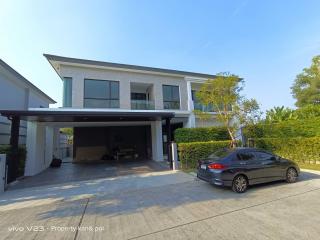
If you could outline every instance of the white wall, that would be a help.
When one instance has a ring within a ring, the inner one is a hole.
[[[54,133],[53,128],[44,125],[40,123],[32,122],[28,122],[28,126],[27,141],[26,143],[27,147],[27,155],[25,169],[25,176],[32,176],[39,173],[45,169],[49,167],[53,156],[53,148],[54,138],[53,140]]]
[[[49,101],[45,97],[34,91],[26,87],[20,80],[15,78],[8,74],[0,66],[0,109],[17,110],[23,110],[29,107],[49,107]],[[11,122],[5,117],[0,116],[0,144],[9,144],[10,138],[10,127]],[[27,130],[26,132],[27,123],[24,121],[20,121],[20,131],[19,144],[26,144],[26,138]]]
[[[183,77],[179,77],[142,73],[131,72],[102,69],[60,65],[60,75],[64,77],[72,77],[73,85],[72,94],[72,107],[83,108],[84,88],[84,78],[92,79],[111,80],[116,81],[120,81],[120,108],[125,109],[130,109],[131,105],[130,100],[130,82],[135,82],[142,83],[153,84],[153,90],[155,99],[155,109],[163,109],[163,103],[162,86],[163,84],[170,85],[174,85],[179,86],[180,90],[180,110],[188,110],[187,84]]]
[[[18,84],[14,81],[9,76],[4,73],[0,71],[0,109],[25,109],[26,107],[25,103],[26,95],[26,91],[23,86]],[[0,116],[0,144],[9,144],[10,138],[10,127],[11,122],[5,117]],[[21,121],[20,134],[19,142],[25,145],[26,126],[25,122]]]

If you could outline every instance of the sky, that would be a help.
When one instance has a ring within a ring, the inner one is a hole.
[[[261,1],[255,0],[146,0],[89,0],[0,0],[0,58],[59,103],[52,107],[59,107],[62,103],[62,82],[42,54],[46,53],[70,57],[129,64],[213,74],[227,71],[245,79],[244,95],[248,98],[255,98],[264,110],[277,106],[295,107],[290,88],[296,76],[305,67],[310,66],[312,57],[320,54],[320,0],[276,0]]]

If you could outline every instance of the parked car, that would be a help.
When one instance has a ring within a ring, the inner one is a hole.
[[[289,183],[295,182],[300,174],[300,170],[297,164],[291,160],[285,159],[265,151],[253,148],[236,148],[232,149],[222,149],[210,155],[207,159],[199,161],[197,177],[214,185],[231,187],[234,192],[241,193],[246,191],[249,185],[270,182],[280,180],[285,180]]]

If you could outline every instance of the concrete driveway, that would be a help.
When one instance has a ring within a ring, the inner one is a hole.
[[[154,239],[283,239],[319,239],[320,233],[320,209],[319,205],[320,193],[320,172],[303,172],[299,182],[292,184],[280,182],[250,188],[245,194],[236,194],[227,189],[215,188],[204,182],[195,180],[193,176],[180,172],[162,171],[156,172],[77,182],[7,191],[0,199],[0,239]]]

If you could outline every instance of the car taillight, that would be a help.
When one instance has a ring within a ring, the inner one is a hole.
[[[222,169],[226,168],[226,166],[222,164],[218,163],[212,163],[214,164],[209,164],[207,167],[210,169]]]

